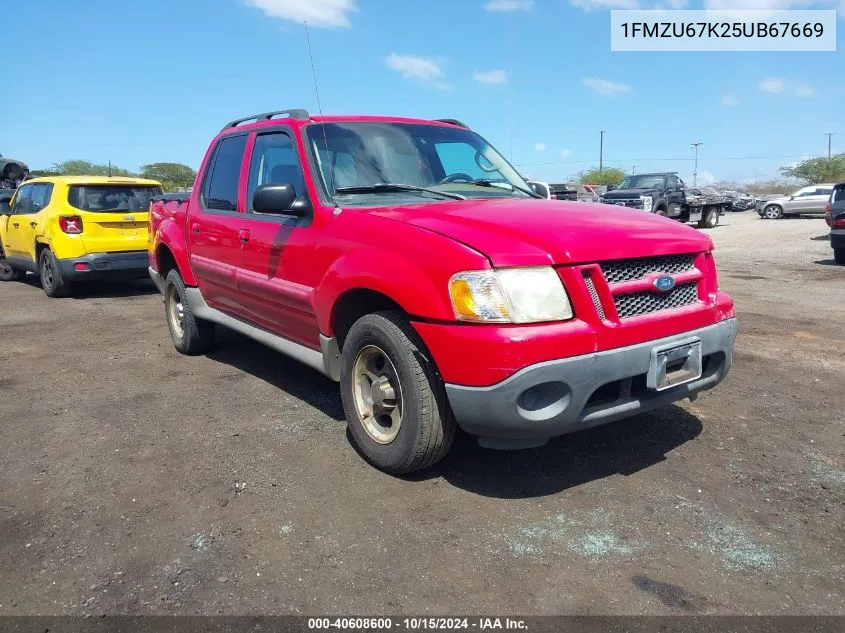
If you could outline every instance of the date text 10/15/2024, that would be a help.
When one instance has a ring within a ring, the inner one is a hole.
[[[470,618],[466,617],[449,618],[445,617],[408,617],[397,619],[382,617],[365,618],[359,617],[349,618],[308,618],[308,630],[347,630],[376,631],[398,630],[403,631],[438,630],[528,630],[527,622],[519,618],[485,617]]]

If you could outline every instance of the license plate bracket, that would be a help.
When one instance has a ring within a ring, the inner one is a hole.
[[[654,391],[663,391],[699,379],[702,374],[702,364],[701,341],[698,337],[655,348],[651,352],[649,370],[647,374],[647,388]]]

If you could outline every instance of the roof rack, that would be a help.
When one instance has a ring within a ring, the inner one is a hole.
[[[469,129],[469,126],[462,122],[456,119],[446,118],[441,119],[435,119],[436,122],[446,123]]]
[[[300,120],[310,120],[310,115],[306,109],[297,108],[297,109],[282,110],[264,113],[250,116],[234,120],[226,124],[223,129],[236,127],[243,123],[250,121],[265,121],[280,117],[285,117]]]

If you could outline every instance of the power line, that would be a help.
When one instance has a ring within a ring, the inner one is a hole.
[[[694,162],[696,158],[690,157],[676,157],[637,157],[617,159],[605,159],[603,164],[625,164],[629,165],[635,162],[653,162],[657,161],[678,162]],[[795,158],[799,158],[804,159],[809,157],[805,154],[798,155],[748,156],[716,156],[708,157],[712,160],[777,160]],[[514,166],[521,167],[539,166],[565,164],[580,164],[593,163],[593,160],[556,160],[543,162],[514,164]]]

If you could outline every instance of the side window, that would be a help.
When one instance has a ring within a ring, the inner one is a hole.
[[[436,143],[434,147],[446,175],[464,174],[475,179],[489,179],[493,180],[503,178],[498,170],[490,172],[483,171],[476,161],[477,150],[471,144],[456,142]]]
[[[815,195],[820,195],[829,196],[832,192],[832,188],[817,188],[815,191]]]
[[[19,188],[17,191],[12,208],[12,214],[18,215],[30,213],[33,185],[26,185]]]
[[[211,160],[203,187],[203,199],[204,207],[208,210],[231,211],[237,211],[238,189],[242,161],[248,136],[244,134],[238,136],[228,137],[221,140],[218,145]]]
[[[304,197],[307,193],[302,169],[299,162],[295,146],[290,136],[283,132],[260,134],[256,137],[250,162],[249,175],[247,191],[247,211],[252,213],[252,198],[257,186],[271,184],[289,184],[293,186],[298,198]]]
[[[808,188],[810,189],[803,189],[798,191],[795,195],[795,197],[806,197],[812,195],[814,195],[816,189],[812,188]]]
[[[52,192],[53,186],[51,183],[40,183],[33,185],[30,205],[31,213],[36,213],[42,210],[49,204]]]
[[[675,176],[669,176],[667,179],[667,189],[672,190],[678,189],[679,183],[679,179]]]

